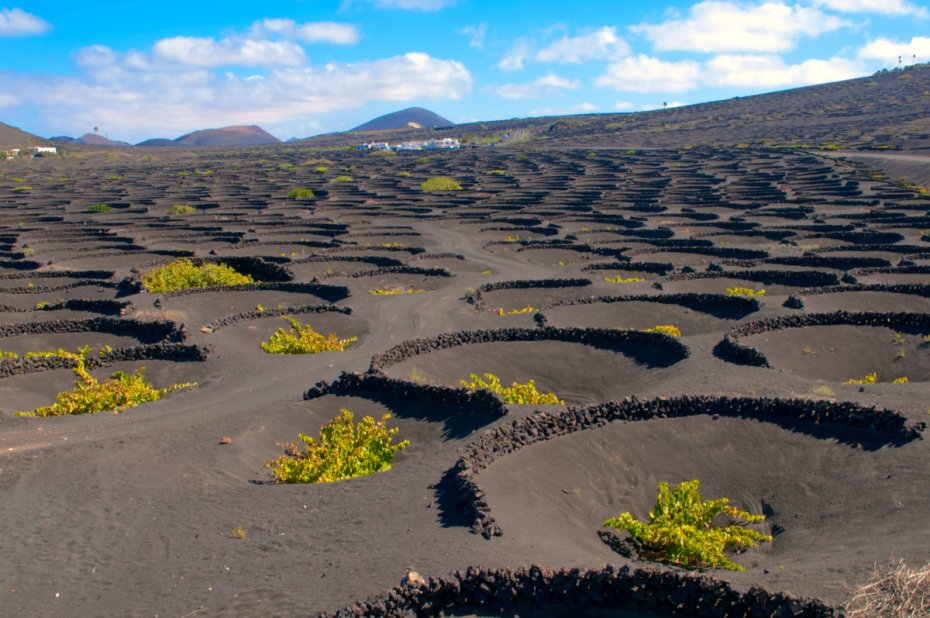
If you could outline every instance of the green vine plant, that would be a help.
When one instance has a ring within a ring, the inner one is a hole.
[[[377,473],[391,469],[396,454],[408,446],[410,441],[393,442],[399,428],[388,428],[387,422],[392,416],[386,413],[379,422],[370,416],[365,416],[356,425],[353,412],[342,408],[339,415],[321,428],[318,439],[299,433],[298,438],[305,446],[301,452],[296,443],[279,444],[285,451],[280,457],[264,464],[271,469],[276,481],[280,483],[308,483],[331,482]]]
[[[730,287],[726,288],[726,295],[733,297],[760,297],[765,296],[765,289],[756,290],[746,287]]]
[[[638,549],[648,558],[689,568],[720,568],[738,571],[745,569],[726,557],[726,552],[754,547],[758,543],[772,541],[772,536],[744,527],[748,524],[764,522],[766,518],[762,515],[754,515],[729,505],[729,498],[703,500],[699,492],[700,481],[696,479],[681,483],[671,490],[666,482],[658,483],[656,506],[650,511],[648,523],[640,521],[627,511],[604,522],[605,527],[628,531]],[[728,517],[732,523],[721,527],[712,526],[714,519],[722,515]]]
[[[334,333],[324,335],[314,330],[309,324],[301,325],[296,319],[289,317],[281,317],[290,327],[290,331],[280,328],[271,336],[269,341],[261,344],[263,350],[271,354],[313,354],[334,351],[344,351],[348,346],[357,341],[357,337],[341,339]]]
[[[460,386],[471,391],[487,390],[499,395],[504,402],[509,404],[532,405],[564,405],[564,401],[559,399],[554,393],[541,393],[536,389],[534,380],[530,379],[527,383],[523,384],[513,382],[511,387],[504,387],[497,376],[492,373],[484,373],[484,378],[474,373],[470,375],[471,382],[464,379],[460,381]]]
[[[73,390],[59,393],[51,405],[24,412],[18,412],[16,416],[34,416],[45,417],[84,414],[93,414],[105,411],[121,412],[125,410],[148,402],[155,401],[172,392],[196,387],[197,383],[182,383],[159,389],[148,383],[143,376],[144,366],[131,375],[118,370],[105,382],[99,382],[86,371],[84,355],[75,355],[77,364],[72,370],[78,378]]]
[[[179,258],[165,265],[145,273],[142,278],[143,286],[151,293],[163,293],[187,289],[227,285],[240,285],[256,282],[250,275],[240,273],[228,265],[220,263],[205,263],[197,266],[188,258]]]

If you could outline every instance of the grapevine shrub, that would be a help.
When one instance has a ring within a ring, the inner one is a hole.
[[[484,373],[484,380],[477,374],[470,374],[471,382],[460,380],[460,386],[472,391],[483,390],[488,390],[500,396],[506,404],[562,405],[565,403],[553,393],[538,393],[533,379],[524,384],[513,382],[511,387],[503,387],[498,377],[491,373]]]
[[[262,349],[271,354],[312,354],[331,351],[343,351],[359,338],[353,337],[346,339],[339,339],[335,333],[324,335],[315,331],[309,324],[302,326],[296,319],[289,317],[281,317],[290,327],[290,331],[286,331],[283,327],[278,329],[271,337],[269,341],[261,344]]]
[[[231,267],[221,263],[207,263],[197,266],[188,258],[179,258],[161,267],[155,269],[143,275],[142,280],[144,286],[149,292],[158,293],[169,292],[186,289],[225,285],[241,285],[255,282],[251,276],[240,273]]]
[[[437,176],[435,177],[431,177],[422,182],[420,186],[421,190],[425,192],[444,191],[456,191],[462,189],[461,183],[448,176]]]
[[[77,364],[72,370],[78,378],[72,391],[66,391],[58,394],[54,403],[48,406],[37,408],[29,412],[18,412],[17,416],[39,416],[44,417],[83,414],[93,414],[105,411],[121,412],[144,403],[157,400],[165,395],[178,390],[196,387],[195,383],[176,384],[163,389],[155,388],[143,378],[144,367],[131,374],[118,371],[102,384],[87,372],[83,356],[77,356]]]
[[[746,287],[728,287],[726,290],[727,295],[733,297],[760,297],[765,295],[765,289],[761,289],[757,291]]]
[[[704,567],[743,570],[741,566],[728,559],[724,552],[755,546],[756,542],[772,542],[772,537],[744,527],[745,524],[765,521],[765,516],[751,514],[728,505],[728,497],[703,501],[699,492],[700,481],[696,479],[682,483],[671,490],[665,481],[658,485],[656,504],[649,516],[649,523],[642,522],[628,512],[621,513],[619,517],[607,519],[604,523],[605,527],[627,530],[644,554],[659,561],[694,568]],[[713,527],[713,520],[719,515],[725,515],[735,522],[723,527]]]
[[[379,422],[367,415],[356,425],[352,411],[341,409],[339,415],[321,428],[319,440],[301,433],[298,437],[305,445],[303,451],[299,451],[296,443],[284,444],[284,454],[265,465],[271,468],[276,481],[283,483],[307,483],[330,482],[367,475],[391,469],[394,458],[398,452],[409,446],[409,441],[392,442],[399,429],[386,427],[391,415],[386,413]]]

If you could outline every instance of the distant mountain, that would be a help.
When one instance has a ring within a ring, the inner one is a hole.
[[[174,145],[181,146],[243,146],[277,144],[282,142],[278,139],[256,125],[248,126],[233,126],[216,129],[199,130],[182,136],[174,140]]]
[[[111,140],[98,134],[90,133],[86,133],[80,137],[70,140],[74,143],[83,145],[102,146],[130,146],[131,144],[123,141]]]
[[[352,129],[353,132],[364,131],[380,131],[404,129],[424,129],[450,127],[455,123],[429,110],[418,107],[412,107],[381,116]]]
[[[0,122],[0,148],[20,148],[46,144],[48,141],[17,128]]]
[[[154,138],[136,144],[136,146],[141,147],[159,147],[178,146],[178,144],[175,140],[162,138]]]
[[[55,136],[48,139],[51,140],[49,141],[72,143],[76,141],[75,138],[68,136]]]

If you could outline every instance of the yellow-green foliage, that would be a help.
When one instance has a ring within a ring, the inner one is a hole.
[[[310,324],[303,326],[295,319],[288,317],[281,317],[290,327],[290,332],[281,327],[272,335],[269,341],[261,344],[262,349],[271,354],[312,354],[331,351],[343,351],[359,338],[353,337],[346,339],[339,339],[335,333],[324,335],[313,330]]]
[[[190,259],[184,258],[179,258],[163,266],[148,272],[142,276],[143,285],[149,292],[160,293],[186,289],[225,285],[239,285],[255,282],[251,276],[239,273],[234,269],[222,263],[205,263],[199,266],[194,265]]]
[[[147,383],[143,376],[144,367],[131,374],[117,371],[107,381],[100,383],[86,371],[84,358],[80,357],[73,371],[78,378],[72,391],[63,392],[58,394],[54,403],[48,406],[37,408],[29,412],[18,412],[18,416],[39,416],[44,417],[81,414],[93,414],[104,411],[120,412],[147,402],[155,401],[167,394],[177,390],[195,387],[195,383],[176,384],[163,389],[158,389]]]
[[[649,516],[649,523],[641,522],[628,512],[621,513],[619,517],[611,518],[604,522],[605,527],[627,530],[633,538],[649,556],[663,562],[689,567],[704,567],[743,570],[741,566],[728,559],[724,552],[736,549],[753,547],[756,542],[770,542],[773,537],[742,527],[747,523],[757,523],[765,520],[765,516],[751,514],[728,505],[729,498],[702,500],[699,491],[700,481],[696,479],[682,483],[670,491],[668,483],[663,482],[658,485],[656,504]],[[720,514],[726,515],[736,522],[723,527],[713,527],[713,520]]]
[[[87,207],[87,212],[108,212],[112,210],[112,207],[107,204],[99,203],[97,204],[93,204]]]
[[[343,408],[339,415],[321,428],[319,440],[301,433],[298,437],[305,445],[304,451],[298,451],[297,443],[285,444],[285,453],[277,459],[267,463],[277,481],[283,483],[304,483],[331,482],[385,471],[391,468],[396,453],[409,445],[409,441],[393,442],[393,438],[399,430],[395,428],[388,429],[386,423],[391,414],[385,414],[379,422],[370,416],[365,416],[356,426],[352,412]]]
[[[511,243],[515,243],[520,241],[521,239],[519,235],[520,234],[511,234],[513,235],[508,235],[504,238],[504,242]]]
[[[291,199],[310,200],[315,198],[315,194],[313,190],[309,188],[294,188],[289,192],[287,196]]]
[[[679,328],[673,325],[658,325],[652,328],[645,329],[645,332],[654,332],[663,334],[674,337],[681,337],[681,332]]]
[[[760,297],[765,295],[765,288],[757,291],[750,288],[742,287],[729,287],[725,290],[728,296],[737,297]]]
[[[420,184],[421,190],[426,192],[447,191],[455,191],[462,189],[461,183],[448,176],[437,176],[428,178]]]
[[[354,181],[353,177],[346,175],[341,175],[333,178],[328,182],[333,183],[350,183]]]
[[[506,311],[502,308],[497,308],[497,314],[501,316],[509,316],[523,314],[534,313],[539,312],[537,308],[530,306],[525,307]]]
[[[498,377],[491,373],[484,373],[484,380],[477,374],[470,374],[471,382],[460,380],[460,386],[472,391],[483,390],[488,390],[495,393],[501,397],[505,403],[514,404],[559,405],[565,404],[553,393],[538,393],[533,379],[524,384],[513,382],[511,387],[503,387]]]
[[[0,349],[0,360],[7,359],[16,359],[20,357],[17,353]]]
[[[375,289],[369,290],[369,294],[378,296],[389,295],[396,295],[407,294],[424,293],[425,289],[415,289],[411,287],[406,288],[400,287],[387,289]]]
[[[636,283],[643,282],[645,278],[635,277],[623,278],[620,274],[615,277],[605,277],[603,281],[610,283]]]
[[[194,214],[197,212],[196,208],[187,204],[174,204],[166,210],[169,216],[184,216]]]
[[[861,378],[857,379],[855,378],[845,381],[844,384],[861,385],[869,385],[878,383],[878,377],[876,372],[872,372]],[[905,384],[909,382],[908,376],[901,376],[903,377],[894,378],[891,383],[894,384]]]
[[[503,169],[492,169],[487,172],[487,174],[492,175],[501,176],[505,175],[506,171]]]

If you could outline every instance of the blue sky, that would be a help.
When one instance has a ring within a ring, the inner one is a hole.
[[[283,139],[347,129],[378,115],[413,105],[424,106],[456,122],[571,113],[626,112],[733,97],[865,75],[898,62],[930,62],[930,5],[912,0],[713,0],[672,2],[473,0],[269,0],[248,3],[163,0],[154,4],[47,1],[0,5],[0,120],[39,135],[80,135],[97,126],[111,138],[135,142],[152,137],[174,137],[195,129],[256,123]]]

